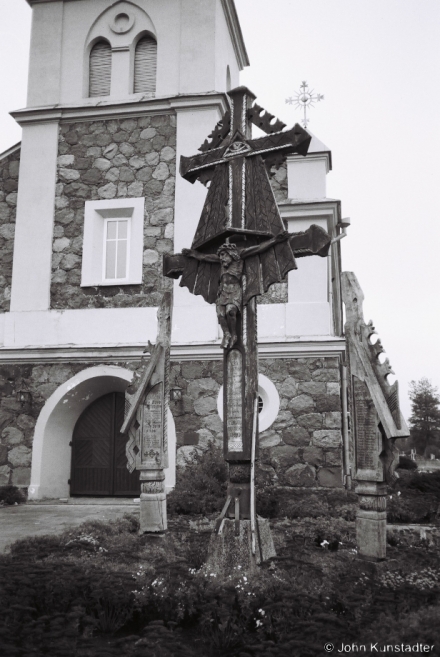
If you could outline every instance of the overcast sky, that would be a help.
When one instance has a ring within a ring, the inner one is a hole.
[[[296,94],[303,80],[326,98],[310,111],[310,128],[332,151],[333,171],[328,174],[327,196],[342,200],[342,214],[352,220],[348,237],[342,241],[343,269],[355,272],[365,295],[365,320],[373,320],[401,386],[401,405],[406,418],[411,410],[406,391],[409,381],[426,376],[440,388],[439,304],[440,222],[438,202],[440,174],[440,50],[439,46],[440,0],[260,0],[235,0],[251,64],[240,79],[257,95],[260,104],[290,125],[301,119],[301,112],[286,104],[285,99]],[[7,112],[25,106],[30,26],[30,10],[25,0],[0,0],[0,152],[20,140],[20,130]]]

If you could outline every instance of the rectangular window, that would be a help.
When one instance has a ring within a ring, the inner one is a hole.
[[[104,271],[103,276],[104,280],[122,281],[127,279],[128,275],[127,269],[128,261],[129,229],[129,219],[107,219],[104,234]]]
[[[143,271],[143,232],[145,209],[145,201],[144,197],[86,201],[85,208],[83,251],[81,287],[95,286],[138,285],[142,283]]]

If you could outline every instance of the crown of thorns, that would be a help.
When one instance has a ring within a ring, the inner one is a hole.
[[[235,260],[239,260],[240,256],[236,245],[232,243],[229,243],[229,241],[226,241],[225,243],[221,245],[217,251],[217,255],[220,255],[220,253],[225,251],[226,252]]]

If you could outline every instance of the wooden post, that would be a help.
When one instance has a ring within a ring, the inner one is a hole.
[[[395,472],[400,453],[394,443],[397,438],[407,438],[409,432],[399,408],[398,387],[397,381],[391,386],[386,379],[392,371],[388,359],[381,363],[378,357],[384,350],[380,341],[373,343],[369,340],[375,332],[372,322],[365,324],[362,308],[364,296],[355,275],[345,271],[342,275],[342,288],[347,320],[345,326],[348,354],[348,366],[353,424],[354,446],[354,471],[355,489],[359,502],[356,520],[356,533],[359,556],[365,560],[378,561],[386,558],[386,513],[387,487],[395,482],[398,476]]]
[[[161,533],[167,529],[165,478],[164,468],[168,467],[167,415],[169,404],[169,375],[172,292],[166,291],[158,311],[158,335],[156,344],[150,353],[150,360],[134,395],[126,394],[126,416],[121,432],[128,433],[127,454],[128,466],[131,471],[135,468],[140,471],[140,533]]]
[[[248,305],[243,307],[243,311],[238,320],[237,342],[232,349],[225,350],[224,357],[224,453],[225,459],[229,464],[229,473],[228,494],[233,490],[240,490],[240,517],[248,520],[251,516],[250,486],[254,399],[258,398],[258,356],[256,314],[256,301],[254,297]],[[257,420],[255,442],[258,446],[258,418]]]

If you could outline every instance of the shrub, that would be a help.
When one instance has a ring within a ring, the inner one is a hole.
[[[271,483],[261,483],[256,480],[256,513],[264,518],[269,518],[269,519],[278,517],[280,510],[280,496],[276,488]]]
[[[430,493],[436,496],[440,501],[440,470],[432,473],[422,473],[416,472],[413,476],[398,483],[399,487],[403,493],[404,489],[418,491],[424,493]]]
[[[220,511],[226,501],[227,477],[227,467],[221,450],[210,444],[207,451],[194,455],[193,463],[183,468],[177,468],[175,489],[168,496],[168,513],[173,514],[208,514]]]
[[[422,493],[416,490],[409,489],[399,496],[394,493],[387,502],[387,518],[390,523],[410,523],[415,524],[432,522],[435,518],[438,506],[438,501],[435,495]]]
[[[416,461],[406,456],[401,456],[399,457],[399,461],[398,468],[405,470],[414,470],[418,468]]]
[[[251,578],[236,571],[221,582],[210,572],[189,561],[190,555],[209,540],[210,533],[188,533],[188,520],[177,516],[169,524],[175,528],[166,538],[150,539],[135,534],[136,522],[128,516],[113,523],[90,522],[59,537],[42,537],[27,544],[27,551],[14,546],[11,555],[0,556],[0,654],[10,657],[75,657],[198,657],[203,654],[212,657],[284,657],[288,656],[313,657],[321,654],[325,643],[368,643],[368,639],[396,644],[439,641],[438,616],[440,600],[440,573],[437,552],[417,548],[396,550],[392,555],[400,559],[377,565],[357,560],[348,548],[355,528],[345,520],[328,518],[276,521],[288,539],[278,558],[262,568]],[[118,546],[132,546],[139,559],[136,564],[107,562],[111,549],[117,552]],[[176,544],[176,554],[159,549],[168,538]],[[330,541],[342,541],[341,550],[333,554],[329,549]],[[75,549],[65,548],[72,541],[78,545]],[[47,557],[41,559],[45,540]]]
[[[9,505],[20,504],[26,502],[26,497],[24,493],[20,489],[15,486],[10,485],[0,487],[0,502]]]

